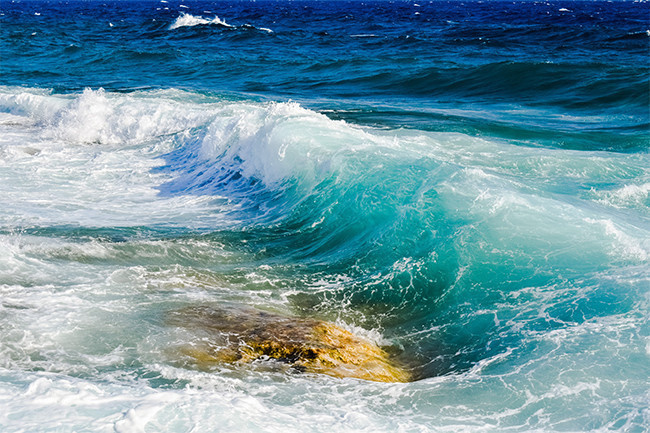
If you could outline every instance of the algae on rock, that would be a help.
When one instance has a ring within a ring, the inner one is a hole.
[[[382,382],[406,382],[410,380],[409,373],[394,363],[387,352],[376,344],[354,334],[330,322],[306,318],[288,317],[247,307],[230,305],[215,307],[202,306],[187,308],[169,313],[168,324],[202,332],[209,338],[181,348],[181,352],[189,357],[202,369],[214,364],[227,363],[241,364],[250,363],[259,359],[271,359],[279,361],[301,371],[325,374],[336,377],[351,377]]]

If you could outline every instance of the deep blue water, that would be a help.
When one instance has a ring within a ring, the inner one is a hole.
[[[192,91],[254,95],[273,100],[296,100],[312,108],[335,110],[330,116],[365,124],[494,135],[552,146],[577,146],[588,149],[620,150],[646,148],[648,123],[648,3],[616,2],[420,2],[272,2],[215,2],[161,3],[152,1],[5,2],[2,14],[2,80],[5,85],[52,88],[55,92],[78,92],[88,87],[120,92],[148,89],[180,88]],[[169,30],[182,13],[197,18],[186,20],[188,25]],[[195,23],[211,21],[216,16],[230,26]],[[562,131],[563,138],[548,131]]]
[[[362,1],[1,1],[0,6],[0,244],[0,390],[0,428],[4,431],[401,431],[647,431],[650,421],[650,308],[650,5],[646,2]],[[202,340],[165,325],[165,314],[188,306],[236,303],[286,314],[330,320],[389,347],[418,380],[408,384],[379,384],[281,372],[263,366],[242,371],[223,365],[208,373],[179,365],[170,348]]]

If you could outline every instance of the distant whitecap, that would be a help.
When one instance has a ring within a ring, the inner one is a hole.
[[[208,19],[201,16],[196,16],[189,14],[182,13],[170,26],[169,29],[172,30],[182,27],[190,27],[198,25],[218,25],[226,27],[234,27],[221,20],[217,15],[212,19]]]

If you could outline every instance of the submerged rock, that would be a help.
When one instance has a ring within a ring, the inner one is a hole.
[[[228,306],[212,307],[203,306],[188,308],[170,313],[168,320],[169,324],[190,329],[203,337],[181,349],[182,353],[190,357],[201,368],[220,363],[249,363],[261,359],[274,359],[301,371],[326,374],[337,377],[350,377],[383,382],[405,382],[410,380],[410,374],[393,363],[386,351],[377,345],[332,323],[318,320],[283,316],[243,306]]]

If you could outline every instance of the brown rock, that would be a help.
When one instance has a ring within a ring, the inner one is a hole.
[[[382,382],[405,382],[410,380],[410,375],[391,360],[387,352],[375,344],[332,323],[318,320],[288,317],[247,307],[230,305],[217,307],[192,307],[170,313],[168,323],[202,333],[204,338],[183,347],[180,351],[194,360],[200,368],[221,363],[232,363],[237,364],[250,363],[259,359],[274,359],[302,371],[325,374],[337,377],[351,377]]]

